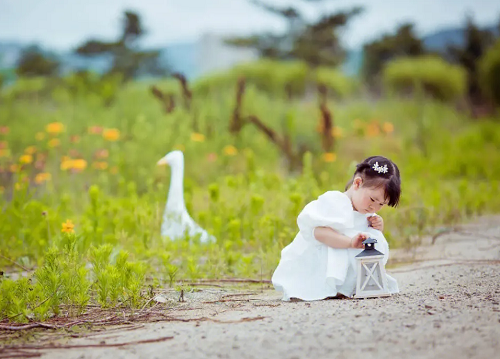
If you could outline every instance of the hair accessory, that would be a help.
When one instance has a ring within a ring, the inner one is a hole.
[[[377,161],[372,167],[374,170],[380,174],[380,173],[384,173],[384,174],[388,172],[388,169],[387,165],[381,166],[380,167]]]

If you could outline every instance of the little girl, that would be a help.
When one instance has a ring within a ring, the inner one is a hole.
[[[306,300],[318,300],[339,295],[351,297],[355,294],[356,284],[356,263],[355,256],[363,250],[362,241],[370,237],[378,240],[374,247],[384,254],[383,264],[387,263],[389,252],[388,244],[383,234],[383,219],[375,213],[385,205],[396,207],[399,202],[401,190],[400,172],[397,166],[390,160],[381,156],[374,156],[366,159],[358,165],[352,178],[347,185],[345,192],[335,191],[328,191],[315,200],[306,205],[299,215],[297,220],[299,231],[292,243],[282,250],[280,262],[272,277],[272,281],[276,290],[283,292],[283,300],[287,301],[291,298]],[[389,293],[399,293],[397,282],[394,278],[387,276]]]

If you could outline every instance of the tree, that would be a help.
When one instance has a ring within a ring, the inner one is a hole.
[[[287,21],[287,31],[283,34],[262,33],[246,37],[239,37],[227,39],[226,43],[236,46],[256,49],[261,56],[281,60],[295,59],[304,61],[313,68],[322,65],[328,65],[335,66],[341,63],[345,57],[345,51],[339,42],[339,30],[346,25],[351,18],[361,13],[361,8],[357,7],[349,11],[323,15],[320,19],[312,23],[308,23],[302,14],[295,8],[290,6],[281,8],[269,5],[257,0],[250,0],[253,4],[262,8],[267,11],[282,17]],[[311,3],[318,3],[323,0],[301,0]]]
[[[479,84],[483,92],[488,99],[493,102],[494,106],[500,107],[500,39],[498,39],[495,44],[491,47],[479,61]]]
[[[402,25],[397,29],[395,34],[385,34],[379,39],[364,45],[364,58],[362,72],[364,79],[370,84],[375,84],[379,78],[382,70],[387,62],[398,57],[413,57],[422,55],[426,53],[423,43],[414,33],[413,24],[407,23]]]
[[[17,63],[16,70],[16,74],[19,76],[25,76],[29,77],[34,76],[53,76],[57,74],[60,65],[57,59],[53,56],[43,53],[39,47],[35,46],[30,46],[22,51],[21,55]]]
[[[133,12],[127,11],[126,10],[121,37],[115,42],[104,42],[99,40],[91,39],[76,49],[77,53],[84,56],[92,56],[106,54],[111,54],[113,58],[112,66],[109,73],[119,73],[123,74],[125,80],[141,76],[150,75],[156,75],[161,76],[167,74],[167,69],[160,63],[159,59],[160,51],[156,50],[142,51],[138,50],[138,40],[143,36],[145,32],[142,26],[139,15]]]
[[[451,61],[461,65],[467,70],[467,94],[472,106],[481,105],[484,100],[484,96],[479,85],[478,74],[478,66],[479,60],[489,47],[493,45],[495,38],[494,34],[487,30],[481,30],[475,25],[472,18],[468,16],[465,32],[465,41],[463,46],[449,46],[447,50],[448,54],[447,54]]]

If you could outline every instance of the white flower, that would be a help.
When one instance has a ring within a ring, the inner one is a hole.
[[[379,173],[384,173],[384,174],[388,172],[388,168],[387,165],[381,166],[380,167],[377,161],[373,166],[372,168]]]

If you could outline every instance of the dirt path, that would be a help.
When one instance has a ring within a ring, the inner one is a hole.
[[[462,233],[452,233],[440,236],[434,245],[429,245],[430,239],[420,247],[410,252],[403,250],[390,252],[395,262],[414,262],[410,265],[401,265],[388,270],[399,282],[401,294],[388,298],[361,300],[330,300],[314,302],[281,302],[277,293],[270,289],[239,296],[220,290],[208,290],[186,295],[186,302],[177,311],[168,313],[176,318],[190,321],[177,321],[146,324],[141,329],[110,331],[93,336],[66,341],[65,345],[105,344],[122,343],[150,339],[162,340],[154,343],[129,345],[123,347],[55,349],[43,351],[43,358],[219,358],[388,358],[396,355],[403,358],[496,358],[500,349],[500,220],[499,216],[483,218],[471,225],[461,226]],[[211,303],[202,303],[218,300],[226,301]]]

